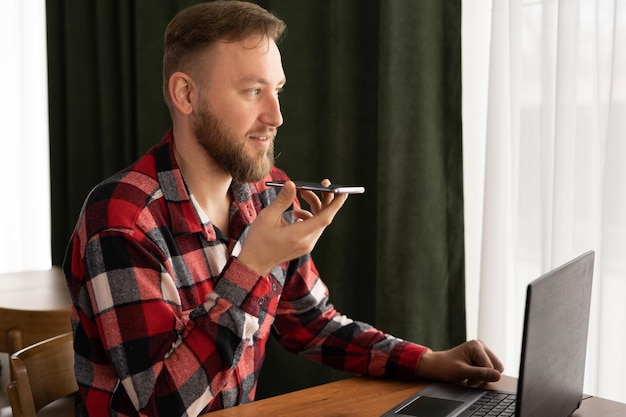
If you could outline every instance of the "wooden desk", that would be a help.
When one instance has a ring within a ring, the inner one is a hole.
[[[71,310],[71,301],[62,269],[58,267],[52,267],[51,269],[42,271],[32,271],[8,273],[0,273],[0,307],[21,310]]]
[[[425,383],[411,382],[402,382],[355,377],[265,399],[239,406],[202,415],[202,417],[291,417],[295,416],[338,417],[377,417],[425,386]],[[622,417],[626,415],[626,404],[611,401],[593,397],[583,401],[582,407],[571,417]],[[494,384],[489,384],[488,387],[515,391],[516,379],[509,377],[504,377],[502,381]]]
[[[377,417],[425,386],[425,383],[389,381],[355,377],[286,394],[227,409],[204,414],[199,417],[309,417]],[[626,415],[626,404],[593,397],[583,401],[582,406],[572,417],[622,417]],[[72,409],[73,399],[65,398],[56,401],[43,409],[37,415],[42,417],[67,416],[67,409]],[[489,384],[489,387],[507,390],[515,390],[517,379],[506,377],[496,384]],[[0,409],[0,417],[11,417],[10,408]]]

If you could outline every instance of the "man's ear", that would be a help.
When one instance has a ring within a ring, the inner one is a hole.
[[[187,115],[191,113],[193,109],[192,100],[192,94],[196,86],[190,76],[182,72],[175,72],[170,76],[168,84],[168,91],[172,105],[181,113]]]

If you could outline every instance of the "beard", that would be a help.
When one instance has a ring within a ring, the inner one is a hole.
[[[260,149],[254,157],[250,157],[246,149],[247,137],[241,138],[225,127],[209,109],[205,101],[197,113],[194,126],[194,133],[199,143],[218,166],[232,177],[235,182],[244,183],[259,181],[269,173],[274,164],[274,144],[275,130],[263,134],[271,142],[266,149]]]

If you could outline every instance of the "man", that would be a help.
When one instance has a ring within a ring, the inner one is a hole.
[[[346,199],[346,195],[300,193],[311,211],[301,209],[293,182],[288,181],[281,190],[264,185],[268,180],[290,180],[285,173],[273,166],[273,140],[282,121],[278,95],[286,83],[277,42],[285,28],[284,23],[262,8],[246,2],[222,1],[195,5],[180,12],[166,28],[163,67],[163,93],[174,125],[164,138],[133,165],[100,184],[88,196],[66,253],[65,272],[74,304],[72,319],[75,341],[75,369],[80,391],[77,416],[192,416],[254,400],[256,384],[270,330],[287,350],[327,365],[359,374],[399,378],[428,378],[472,385],[499,379],[503,365],[482,343],[473,340],[443,353],[397,339],[339,314],[328,301],[328,293],[309,254]]]

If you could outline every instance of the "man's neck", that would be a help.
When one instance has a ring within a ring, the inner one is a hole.
[[[196,201],[214,225],[228,236],[228,230],[230,207],[232,200],[229,190],[233,178],[217,166],[202,147],[193,140],[181,140],[177,141],[174,135],[174,154],[186,184]]]

